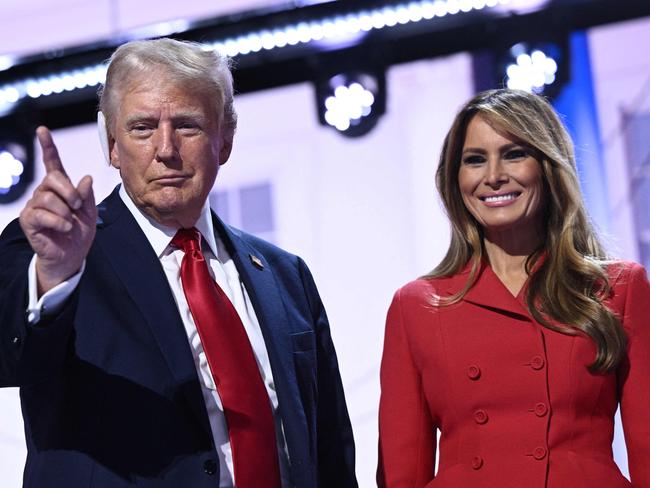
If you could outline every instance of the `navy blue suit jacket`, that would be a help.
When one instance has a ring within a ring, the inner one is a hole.
[[[7,227],[0,238],[0,386],[19,386],[28,450],[24,479],[25,488],[217,487],[219,477],[217,456],[187,336],[160,262],[116,190],[100,204],[97,231],[79,286],[61,311],[31,327],[26,323],[27,267],[33,253],[16,220]],[[295,487],[357,487],[354,470],[354,443],[327,318],[312,277],[302,260],[268,243],[227,226],[215,217],[215,227],[233,258],[258,316],[270,359],[289,454],[291,480]],[[260,259],[262,266],[255,264],[250,256]]]

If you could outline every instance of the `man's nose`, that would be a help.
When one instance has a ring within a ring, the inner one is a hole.
[[[156,159],[161,162],[168,162],[176,160],[178,157],[178,149],[175,131],[172,127],[166,124],[161,124],[158,129],[158,137],[156,151]]]
[[[508,181],[508,176],[504,165],[500,158],[490,158],[486,166],[485,183],[486,184],[492,187],[498,187],[500,186]]]

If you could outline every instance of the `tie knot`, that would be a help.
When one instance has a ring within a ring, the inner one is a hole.
[[[193,250],[200,250],[201,233],[195,228],[194,227],[187,229],[179,229],[172,240],[171,245],[183,250],[185,252]]]

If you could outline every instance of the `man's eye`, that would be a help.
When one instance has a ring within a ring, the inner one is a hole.
[[[151,127],[145,124],[137,124],[131,127],[131,131],[135,132],[136,133],[140,133],[145,132],[151,130]]]
[[[484,156],[479,155],[468,155],[463,159],[463,163],[469,165],[474,165],[483,163],[485,160]]]
[[[195,123],[191,122],[185,122],[187,123],[183,123],[178,126],[178,129],[186,132],[197,131],[200,129],[199,125]]]

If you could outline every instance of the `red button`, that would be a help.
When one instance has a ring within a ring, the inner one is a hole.
[[[532,359],[530,364],[533,369],[538,370],[542,369],[544,367],[545,363],[544,358],[540,356],[534,356]]]
[[[467,369],[467,376],[472,380],[476,380],[480,378],[481,372],[480,368],[476,365],[469,365]]]
[[[547,452],[546,448],[542,447],[538,447],[534,449],[533,453],[533,457],[537,460],[541,460],[545,458],[547,454]]]
[[[474,456],[471,462],[472,469],[476,470],[480,469],[483,465],[483,461],[482,457],[478,456]]]
[[[476,423],[481,424],[485,424],[488,420],[488,416],[487,412],[481,409],[474,411],[474,418]]]
[[[542,417],[546,415],[548,411],[548,409],[545,403],[536,403],[534,410],[535,414],[539,417]]]

